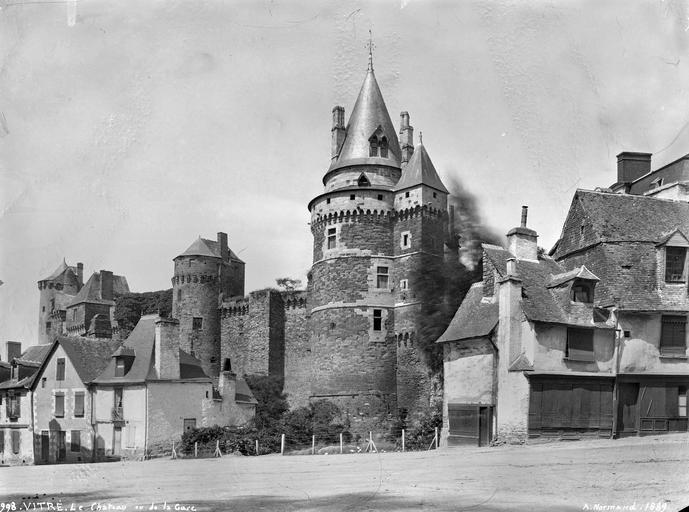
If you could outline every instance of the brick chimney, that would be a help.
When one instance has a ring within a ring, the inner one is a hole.
[[[621,184],[627,184],[632,182],[651,171],[651,153],[627,152],[622,152],[617,155],[617,182]]]
[[[331,159],[335,159],[338,155],[345,138],[345,111],[343,106],[335,106],[332,111],[332,122],[331,137],[332,141],[331,146]]]
[[[508,250],[518,259],[537,261],[538,257],[537,232],[526,227],[527,223],[528,206],[522,206],[522,214],[520,227],[513,228],[507,234],[508,246]]]
[[[101,270],[100,273],[100,291],[102,300],[113,300],[113,274],[111,271]]]
[[[400,136],[399,140],[400,144],[402,160],[403,165],[409,161],[414,151],[413,138],[413,128],[409,123],[409,113],[405,111],[400,113],[400,130],[399,132]]]
[[[180,379],[180,363],[179,352],[180,348],[179,339],[179,322],[175,319],[167,319],[158,317],[155,321],[155,338],[154,351],[155,369],[159,379]]]
[[[7,362],[11,362],[14,357],[19,358],[22,352],[21,343],[13,341],[6,341],[6,346]]]
[[[83,263],[79,262],[77,264],[77,279],[79,288],[83,287],[83,271],[84,267]]]
[[[217,232],[217,241],[220,248],[221,258],[223,261],[227,261],[229,259],[229,255],[228,238],[226,233],[222,232]]]

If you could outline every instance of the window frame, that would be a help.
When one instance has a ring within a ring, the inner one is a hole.
[[[115,359],[115,377],[122,377],[125,375],[126,371],[126,366],[124,358],[121,356],[117,356]]]
[[[195,331],[202,331],[203,329],[203,317],[192,317],[192,330]]]
[[[83,418],[85,415],[85,393],[82,391],[74,391],[74,412],[73,414],[74,418]],[[81,400],[81,408],[78,407],[79,399]]]
[[[65,392],[56,392],[54,395],[54,407],[53,414],[55,418],[65,418]],[[58,399],[60,399],[61,405],[61,412],[58,408]]]
[[[56,363],[56,381],[64,381],[65,379],[65,368],[66,364],[65,362],[65,358],[57,358]]]
[[[595,350],[594,346],[595,330],[593,329],[573,327],[567,327],[567,334],[564,359],[570,361],[591,363],[595,361]],[[587,347],[581,348],[581,342],[590,344],[590,351]],[[580,344],[579,346],[572,346],[576,343]]]
[[[337,246],[337,230],[336,226],[331,228],[327,228],[326,237],[326,248],[329,250],[335,249]]]
[[[70,430],[70,452],[75,452],[79,453],[81,450],[81,430]]]
[[[383,326],[382,317],[382,309],[373,309],[373,331],[382,331],[382,324]]]
[[[679,246],[665,246],[665,253],[664,282],[668,284],[681,284],[686,282],[687,268],[687,247]],[[672,263],[675,264],[681,265],[681,272],[678,274],[675,273],[671,274],[670,271],[671,266],[669,265],[670,257],[670,253],[674,251],[680,252],[681,256],[676,258],[676,262]]]
[[[661,315],[661,325],[659,342],[658,347],[660,355],[667,355],[686,356],[686,339],[687,317],[680,315]],[[682,326],[676,328],[671,326]],[[677,333],[673,332],[677,328]],[[677,337],[678,341],[673,338]]]
[[[594,301],[594,288],[593,284],[583,281],[575,281],[572,285],[570,295],[570,300],[575,303],[592,304]],[[580,293],[585,292],[585,296],[586,300],[580,300],[578,292]]]
[[[389,289],[389,276],[390,278],[389,270],[389,266],[376,266],[376,289]]]

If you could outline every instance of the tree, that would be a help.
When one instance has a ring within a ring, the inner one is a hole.
[[[294,291],[298,288],[301,287],[302,281],[298,279],[294,279],[289,277],[285,277],[276,279],[277,286],[287,291]]]

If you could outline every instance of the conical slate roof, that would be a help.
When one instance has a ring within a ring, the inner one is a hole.
[[[206,239],[199,237],[182,253],[176,257],[187,256],[206,256],[220,258],[221,256],[221,251],[220,244],[216,241]],[[242,261],[231,249],[228,249],[228,255],[231,260]]]
[[[422,184],[430,187],[445,193],[449,193],[439,177],[435,168],[423,144],[418,144],[415,149],[413,154],[403,171],[401,177],[394,190],[399,191],[408,188],[415,187]]]
[[[66,270],[71,269],[74,271],[74,267],[70,267],[64,258],[63,261],[51,275],[40,280],[41,281],[51,281],[56,279],[62,275]]]
[[[337,159],[333,161],[330,170],[332,170],[350,165],[365,164],[379,164],[399,167],[401,162],[399,142],[373,71],[369,69],[366,76],[351,114],[346,129],[346,135]],[[369,156],[369,139],[379,128],[387,139],[389,151],[386,158]]]

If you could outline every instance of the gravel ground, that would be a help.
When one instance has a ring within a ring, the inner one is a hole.
[[[601,510],[678,511],[689,504],[689,434],[616,440],[596,440],[536,445],[445,449],[429,452],[304,456],[223,457],[219,459],[176,460],[162,459],[140,462],[13,467],[0,468],[0,502],[14,503],[18,510],[80,510],[163,510],[182,510],[285,511],[452,510],[498,511],[567,510]]]

